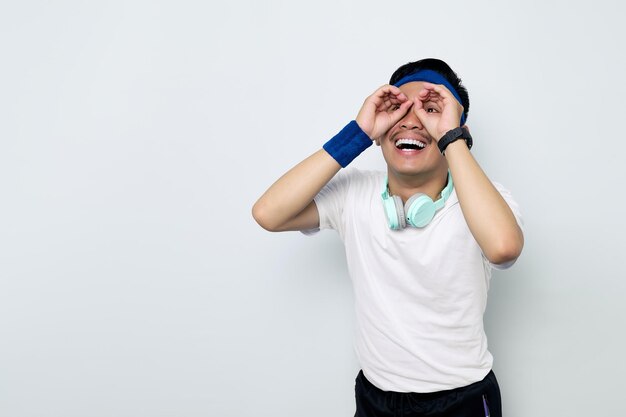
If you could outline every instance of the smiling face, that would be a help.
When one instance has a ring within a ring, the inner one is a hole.
[[[392,176],[400,177],[413,176],[429,177],[434,176],[439,177],[448,170],[447,162],[438,149],[437,143],[429,134],[411,107],[407,114],[381,138],[380,143],[384,158],[387,164],[390,181]],[[419,91],[423,88],[423,82],[411,82],[401,86],[400,90],[412,101],[417,100]],[[428,113],[427,117],[440,118],[440,109],[433,103],[427,102],[422,104]]]

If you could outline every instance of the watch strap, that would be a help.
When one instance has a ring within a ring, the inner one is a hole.
[[[461,127],[457,127],[447,132],[438,142],[438,146],[442,154],[445,154],[445,150],[448,145],[459,139],[464,139],[469,149],[473,146],[473,141],[468,129]]]

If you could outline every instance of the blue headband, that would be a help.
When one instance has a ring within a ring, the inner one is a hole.
[[[453,86],[449,82],[449,81],[438,72],[431,70],[420,70],[405,76],[393,85],[399,87],[407,83],[417,81],[423,81],[435,84],[443,85],[452,93],[459,103],[463,104],[460,96]],[[464,111],[461,116],[460,125],[464,125],[466,121],[466,115]]]

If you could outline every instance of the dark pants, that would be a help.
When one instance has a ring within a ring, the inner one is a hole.
[[[380,390],[367,380],[361,370],[356,379],[355,391],[356,399],[356,412],[355,417],[483,417],[502,417],[500,390],[494,373],[491,371],[483,380],[464,387],[431,393],[402,393]]]

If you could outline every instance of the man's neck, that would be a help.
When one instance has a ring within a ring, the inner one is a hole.
[[[395,195],[400,197],[404,203],[413,195],[417,193],[423,193],[429,196],[431,199],[436,200],[440,197],[441,192],[447,183],[447,170],[440,172],[425,173],[416,175],[405,175],[396,173],[388,172],[389,191],[391,195]]]

